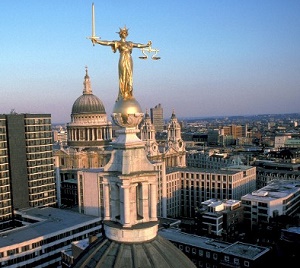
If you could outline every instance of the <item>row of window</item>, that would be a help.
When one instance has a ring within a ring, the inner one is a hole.
[[[39,131],[51,132],[52,135],[52,130],[50,125],[40,125],[28,126],[28,124],[25,128],[25,132],[27,133],[34,132],[41,132]]]
[[[0,155],[0,164],[7,164],[8,162],[8,158],[6,156],[2,157]]]
[[[54,175],[52,171],[48,172],[42,173],[37,174],[29,175],[29,185],[30,187],[51,184],[55,183],[55,180]]]
[[[39,181],[37,180],[48,178],[46,179],[51,180],[46,183],[54,183],[54,173],[52,168],[49,168],[48,172],[43,172],[32,174],[33,173],[29,174],[28,173],[29,187],[40,185],[44,184],[42,183],[44,182],[32,182],[35,181]]]
[[[197,174],[191,173],[181,173],[181,178],[184,179],[197,179],[197,180],[201,179],[202,181],[206,179],[207,180],[215,180],[219,181],[223,180],[223,182],[227,182],[227,181],[231,182],[232,180],[232,176],[211,174],[203,174],[195,173]]]
[[[11,205],[11,199],[3,200],[5,199],[0,199],[1,200],[0,203],[0,207],[2,208],[6,207],[10,207]]]
[[[0,187],[0,201],[7,199],[11,198],[10,197],[10,187],[8,186],[4,187]]]
[[[25,134],[25,138],[28,140],[37,139],[44,139],[48,140],[49,137],[52,137],[52,132],[42,132],[38,131],[40,132],[30,132]]]
[[[0,142],[0,155],[7,155],[7,142]]]
[[[230,263],[230,256],[226,255],[222,256],[219,256],[218,253],[202,250],[204,249],[199,249],[185,245],[179,244],[178,247],[176,243],[172,243],[187,255],[193,254],[191,255],[197,255],[198,252],[198,256],[208,259],[212,259],[216,261],[219,260],[220,257],[223,257],[222,261],[223,261],[226,263]],[[240,258],[234,257],[233,260],[234,265],[240,265],[242,261],[243,261],[245,267],[249,267],[250,265],[249,261],[246,260],[241,260]],[[204,267],[213,267],[213,264],[206,262],[206,266]],[[203,267],[205,266],[200,266],[204,264],[204,263],[202,260],[201,263],[199,262],[200,265],[198,266]]]
[[[27,164],[29,168],[30,167],[44,165],[53,164],[53,162],[54,162],[52,157],[49,157],[50,153],[43,153],[39,154],[36,154],[36,156],[45,156],[43,157],[38,157],[31,160],[28,160]]]
[[[10,185],[10,183],[8,177],[8,171],[6,172],[0,172],[0,186],[6,186]]]
[[[8,167],[9,169],[8,164],[9,163],[4,163],[0,165],[0,172],[7,171],[8,171]]]
[[[47,117],[43,117],[45,118],[25,118],[25,123],[27,126],[30,125],[34,125],[39,124],[39,125],[43,124],[47,124],[51,126],[51,118]]]
[[[33,196],[35,194],[41,194],[47,196],[48,196],[48,191],[51,191],[55,189],[55,185],[53,184],[49,185],[44,185],[40,187],[32,188],[29,189],[29,194]],[[34,199],[33,197],[32,199]]]
[[[49,145],[51,144],[52,146],[52,139],[35,139],[33,140],[26,140],[26,146],[30,146],[43,145]],[[34,148],[37,149],[39,149],[39,147]],[[48,137],[50,137],[49,135]],[[43,148],[42,146],[41,148]]]
[[[0,208],[0,213],[1,217],[0,218],[4,217],[5,219],[7,215],[8,217],[12,212],[10,205],[9,207]]]
[[[36,194],[30,194],[29,197],[30,201],[39,201],[44,204],[48,204],[48,200],[50,196],[56,197],[55,196],[55,192],[54,190],[52,191],[40,192]],[[52,200],[54,199],[50,199],[50,203]]]
[[[28,168],[28,172],[29,174],[43,172],[46,174],[45,172],[50,171],[54,170],[53,169],[53,165],[52,164],[48,165],[50,164],[44,166],[30,167]]]
[[[56,205],[56,197],[49,197],[49,198],[41,200],[30,200],[29,203],[30,207],[36,207],[49,206]]]

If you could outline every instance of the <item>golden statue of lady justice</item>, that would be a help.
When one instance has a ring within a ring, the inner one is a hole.
[[[92,36],[88,38],[92,40],[93,45],[98,44],[106,46],[111,46],[114,53],[119,49],[120,56],[118,65],[119,77],[119,88],[118,101],[120,98],[127,99],[133,97],[133,62],[131,54],[133,48],[150,48],[152,43],[150,40],[147,44],[134,43],[125,39],[128,35],[128,30],[126,27],[122,28],[119,32],[120,40],[107,41],[101,40],[95,36],[94,15],[94,4],[92,7]]]

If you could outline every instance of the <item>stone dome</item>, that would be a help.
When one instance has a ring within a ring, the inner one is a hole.
[[[72,114],[106,114],[105,108],[102,102],[98,97],[94,95],[89,93],[90,94],[84,94],[77,98],[72,107]]]
[[[169,241],[158,234],[153,240],[141,243],[121,243],[105,238],[99,238],[95,241],[80,254],[71,267],[76,268],[83,268],[81,267],[90,268],[98,267],[113,268],[134,268],[138,267],[149,268],[187,268],[196,267],[187,256]]]
[[[83,86],[84,84],[83,94],[79,97],[77,98],[72,107],[72,115],[76,115],[81,114],[85,115],[88,114],[106,114],[105,108],[102,102],[97,96],[93,95],[90,78],[88,74],[88,71],[86,66],[86,73],[84,79]]]

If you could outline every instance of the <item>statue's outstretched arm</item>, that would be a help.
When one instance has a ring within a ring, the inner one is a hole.
[[[147,44],[133,43],[132,42],[133,47],[140,48],[144,48],[149,47],[153,44],[152,43],[150,40]]]
[[[98,39],[93,39],[92,42],[95,43],[102,45],[109,46],[111,46],[115,44],[115,42],[113,41],[109,41],[101,40],[97,38]]]
[[[98,38],[94,38],[93,40],[92,38],[92,43],[94,44],[98,44],[106,46],[111,46],[112,49],[114,53],[117,51],[118,46],[118,42],[114,41],[109,41],[101,40]]]

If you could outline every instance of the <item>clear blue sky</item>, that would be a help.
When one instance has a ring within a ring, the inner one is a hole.
[[[196,116],[243,115],[269,113],[287,113],[300,112],[300,0],[163,0],[141,1],[129,0],[124,1],[76,0],[0,0],[0,93],[0,113],[8,113],[13,109],[19,113],[51,113],[53,122],[69,122],[73,103],[82,94],[85,66],[88,66],[93,92],[97,96],[103,101],[109,118],[118,93],[118,52],[114,54],[110,48],[98,45],[93,46],[87,38],[91,33],[91,5],[95,2],[96,34],[104,40],[119,40],[118,29],[126,25],[129,30],[128,40],[141,43],[145,43],[151,40],[154,48],[159,48],[161,61],[139,60],[140,52],[137,48],[133,51],[134,67],[133,79],[134,95],[145,111],[161,102],[165,118],[170,118],[173,108],[177,117]]]

